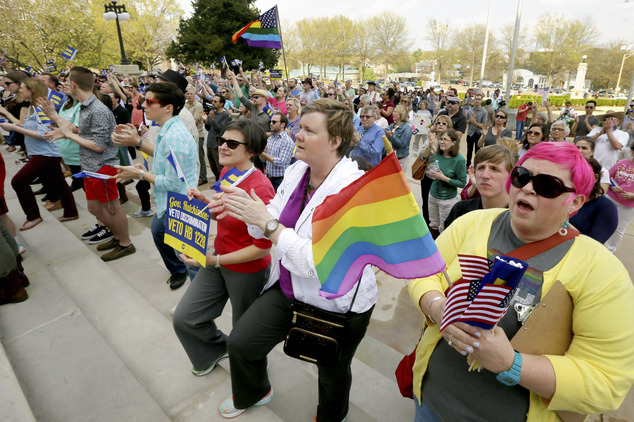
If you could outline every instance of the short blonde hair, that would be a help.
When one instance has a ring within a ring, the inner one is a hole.
[[[402,122],[407,122],[408,120],[409,115],[407,110],[404,106],[399,104],[395,108],[395,112],[398,114],[401,121]]]

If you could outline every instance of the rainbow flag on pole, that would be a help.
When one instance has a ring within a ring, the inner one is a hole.
[[[277,6],[275,6],[263,14],[256,20],[251,22],[233,35],[232,40],[234,45],[241,36],[246,41],[249,46],[254,47],[260,47],[272,49],[281,49],[282,45],[281,38],[278,26],[277,11]]]
[[[313,256],[318,275],[322,285],[319,295],[331,299],[345,295],[359,279],[365,266],[371,264],[396,278],[407,279],[426,277],[442,271],[446,265],[433,240],[396,157],[393,151],[378,165],[337,194],[327,197],[325,201],[315,209],[313,216]]]

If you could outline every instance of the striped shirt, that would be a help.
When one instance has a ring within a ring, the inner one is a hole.
[[[156,176],[154,187],[154,199],[158,218],[163,216],[167,207],[167,192],[171,191],[186,194],[187,185],[178,178],[176,171],[167,159],[171,147],[190,187],[196,187],[198,178],[198,159],[197,144],[188,129],[177,115],[166,122],[160,129],[156,140],[153,165],[153,172]]]

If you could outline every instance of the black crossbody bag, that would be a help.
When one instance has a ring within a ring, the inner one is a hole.
[[[335,366],[340,359],[342,344],[348,325],[352,308],[360,286],[361,280],[360,278],[348,312],[344,314],[323,310],[308,304],[295,300],[291,304],[292,315],[291,326],[287,334],[283,349],[288,356],[315,364],[326,366]]]

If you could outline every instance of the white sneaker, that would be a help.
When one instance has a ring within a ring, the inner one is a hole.
[[[218,410],[222,417],[227,418],[232,418],[236,417],[240,415],[246,411],[246,409],[236,409],[233,404],[233,395],[227,399],[219,406]],[[270,392],[266,395],[260,400],[253,405],[260,406],[269,403],[274,395],[272,387]]]
[[[146,211],[145,211],[142,209],[133,214],[133,217],[137,218],[146,217],[150,217],[154,215],[154,213],[151,209]]]

